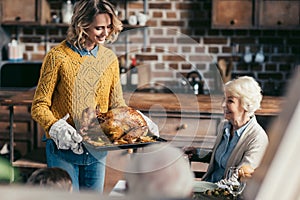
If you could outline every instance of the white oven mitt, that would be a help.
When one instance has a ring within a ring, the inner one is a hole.
[[[69,114],[68,114],[53,124],[50,129],[49,132],[50,137],[53,139],[56,144],[58,149],[66,149],[64,150],[71,149],[74,153],[78,154],[82,154],[83,152],[83,148],[81,143],[82,139],[81,135],[69,124],[65,121],[69,118]]]
[[[154,135],[159,137],[159,129],[157,125],[149,118],[141,112],[138,110],[137,111],[140,115],[141,113],[141,115],[144,119],[146,122],[149,129]]]

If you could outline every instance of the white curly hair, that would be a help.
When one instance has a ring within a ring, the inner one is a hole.
[[[229,93],[233,96],[240,99],[243,107],[249,114],[250,116],[254,115],[255,111],[259,109],[260,109],[261,103],[263,97],[262,94],[262,90],[260,86],[256,80],[252,77],[248,76],[242,76],[227,82],[224,86],[224,92],[228,92]]]

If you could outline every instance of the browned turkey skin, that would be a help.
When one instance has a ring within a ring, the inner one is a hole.
[[[110,141],[111,143],[120,144],[131,144],[140,141],[142,137],[148,135],[148,127],[146,122],[142,116],[134,109],[130,107],[120,107],[109,110],[107,113],[101,113],[97,110],[89,108],[84,111],[82,115],[82,124],[80,132],[83,136],[83,139],[96,146],[95,140],[99,139],[100,140],[106,142]]]

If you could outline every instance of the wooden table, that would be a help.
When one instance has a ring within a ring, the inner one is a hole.
[[[189,94],[181,94],[157,93],[134,93],[132,94],[128,93],[124,93],[124,97],[128,105],[134,108],[141,110],[148,110],[150,109],[158,111],[163,107],[166,110],[170,112],[184,112],[206,114],[222,114],[223,116],[223,111],[221,105],[223,99],[223,95],[197,95],[197,96]],[[256,115],[263,116],[276,116],[280,113],[281,105],[285,99],[282,97],[264,96],[261,104],[261,108],[256,113]],[[152,105],[161,105],[157,107]]]
[[[223,115],[221,104],[223,96],[219,95],[198,95],[198,96],[187,94],[181,94],[157,93],[128,93],[124,92],[124,97],[128,105],[136,109],[143,111],[147,111],[151,109],[153,111],[159,112],[163,110],[170,112],[187,113],[191,113],[205,115],[210,115],[214,114],[219,115]],[[23,92],[14,93],[13,95],[8,94],[4,98],[0,98],[0,105],[4,105],[9,107],[10,139],[10,159],[13,163],[14,153],[13,145],[14,141],[14,132],[12,124],[14,123],[14,106],[19,105],[27,106],[31,106],[35,90],[31,89]],[[256,112],[256,115],[261,116],[277,116],[280,112],[281,105],[285,99],[282,97],[277,97],[265,96],[262,101],[261,109]]]
[[[31,106],[32,101],[34,92],[36,90],[32,89],[30,90],[23,91],[11,90],[0,90],[0,105],[7,106],[8,106],[9,110],[9,125],[10,123],[9,130],[9,134],[10,142],[9,140],[10,148],[10,162],[13,163],[14,159],[14,132],[13,128],[14,120],[14,106],[19,106],[17,105],[26,106]]]
[[[166,93],[128,93],[124,92],[124,98],[127,104],[132,107],[136,109],[143,110],[149,110],[149,109],[158,111],[162,108],[169,112],[180,112],[217,114],[224,114],[221,105],[223,96],[219,95],[196,95],[198,96],[187,94],[175,94],[177,95]],[[281,110],[281,106],[284,101],[284,97],[264,96],[261,104],[261,108],[256,113],[256,115],[263,116],[277,116]],[[14,105],[31,105],[35,90],[31,89],[23,92],[12,92],[4,98],[0,98],[0,104],[9,106]],[[155,105],[159,105],[159,107],[155,107]]]
[[[0,102],[5,101],[7,99],[9,99],[14,96],[20,93],[21,92],[23,91],[17,90],[1,89],[0,90]]]

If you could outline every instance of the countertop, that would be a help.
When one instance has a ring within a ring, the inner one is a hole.
[[[212,114],[223,114],[223,111],[221,105],[223,99],[223,95],[203,95],[181,94],[159,93],[134,93],[132,94],[126,93],[123,94],[127,104],[136,109],[143,110],[149,110],[158,112],[163,111],[187,113],[191,113]],[[284,97],[264,96],[261,104],[261,108],[256,113],[256,115],[267,116],[276,116],[280,113],[281,105],[284,101]]]
[[[140,92],[132,93],[128,93],[124,92],[124,98],[127,104],[128,105],[134,108],[142,111],[163,112],[185,113],[196,114],[221,114],[223,113],[221,105],[223,97],[222,95],[202,95],[182,94],[160,93],[144,93]],[[30,105],[32,101],[35,89],[30,89],[32,90],[18,92],[0,91],[1,97],[2,95],[1,102],[2,105]],[[281,106],[284,101],[284,97],[264,96],[261,105],[261,109],[256,112],[256,115],[267,116],[277,116],[280,112]]]

